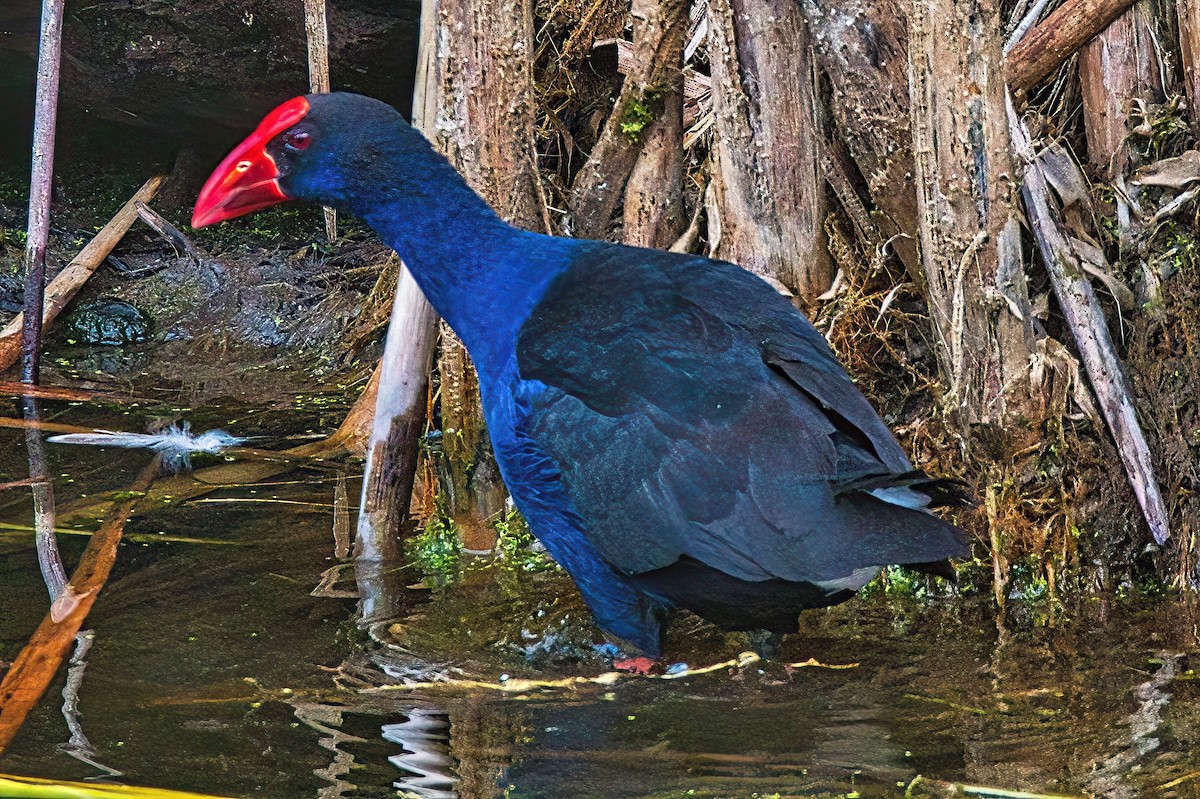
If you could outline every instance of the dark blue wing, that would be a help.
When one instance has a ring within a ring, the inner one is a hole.
[[[912,467],[891,434],[848,377],[817,331],[765,282],[730,264],[614,245],[587,244],[573,268],[557,279],[521,329],[517,350],[520,376],[535,383],[518,430],[554,461],[591,544],[617,569],[632,576],[668,566],[685,556],[740,579],[836,582],[864,569],[894,563],[923,563],[965,553],[956,529],[921,511],[898,507],[853,486],[870,484],[870,491],[888,490],[888,475],[912,482]]]

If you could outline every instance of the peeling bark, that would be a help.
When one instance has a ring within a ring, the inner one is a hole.
[[[536,162],[532,68],[533,34],[532,3],[528,0],[439,0],[436,39],[436,98],[423,100],[437,122],[428,134],[470,184],[508,222],[530,229],[548,230]],[[462,343],[444,330],[439,361],[443,439],[448,471],[449,512],[461,530],[465,547],[485,551],[495,544],[490,520],[504,510],[505,491],[486,434],[477,376]]]
[[[919,211],[918,227],[927,292],[945,390],[944,402],[965,429],[980,423],[1007,423],[1021,416],[1037,419],[1029,387],[1029,364],[1033,340],[1016,211],[1016,190],[1001,68],[1001,22],[995,0],[917,0],[909,16],[910,99]]]
[[[709,9],[709,56],[712,75],[714,122],[712,188],[720,238],[711,243],[713,257],[728,259],[762,276],[777,279],[805,300],[812,300],[830,287],[834,268],[825,245],[824,221],[826,210],[824,181],[820,174],[822,136],[808,28],[795,0],[712,0]]]
[[[1127,171],[1129,152],[1125,144],[1129,131],[1128,122],[1135,100],[1155,101],[1162,91],[1153,39],[1153,16],[1147,4],[1143,2],[1128,10],[1085,46],[1080,53],[1079,73],[1083,99],[1084,124],[1091,163],[1107,181]]]
[[[1014,113],[1010,117],[1014,141],[1022,158],[1026,161],[1022,191],[1032,228],[1066,322],[1073,335],[1090,382],[1113,438],[1140,507],[1156,542],[1162,546],[1170,536],[1169,517],[1155,473],[1149,448],[1137,417],[1122,367],[1115,351],[1101,306],[1081,265],[1082,261],[1059,224],[1046,177],[1037,161],[1027,132]]]

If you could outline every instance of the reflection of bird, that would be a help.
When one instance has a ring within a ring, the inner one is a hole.
[[[576,582],[603,630],[656,655],[665,608],[680,605],[728,628],[795,631],[798,611],[845,600],[887,564],[908,564],[938,573],[967,552],[958,529],[925,512],[926,506],[961,501],[956,485],[915,472],[902,450],[811,324],[768,284],[737,266],[700,257],[528,233],[505,224],[434,149],[390,107],[365,97],[337,93],[296,98],[279,107],[219,166],[198,197],[193,225],[211,224],[290,198],[332,205],[359,215],[401,255],[428,298],[464,341],[479,372],[488,428],[505,481],[532,530]]]

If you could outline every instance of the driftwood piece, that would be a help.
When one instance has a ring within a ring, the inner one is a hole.
[[[1015,151],[1024,164],[1022,192],[1031,225],[1065,320],[1074,338],[1090,382],[1113,438],[1137,500],[1156,542],[1162,546],[1169,537],[1169,518],[1153,468],[1150,451],[1140,426],[1120,362],[1115,353],[1103,312],[1071,243],[1060,227],[1052,201],[1048,182],[1037,162],[1029,133],[1010,105],[1009,117]]]
[[[388,589],[387,575],[400,563],[398,536],[406,519],[414,481],[419,440],[424,431],[428,381],[436,340],[433,334],[437,316],[405,267],[400,273],[383,355],[379,368],[381,376],[363,482],[356,541],[356,573],[363,588],[361,612],[364,621],[370,623],[393,617],[399,596]]]
[[[1143,1],[1130,8],[1081,49],[1079,63],[1079,73],[1083,104],[1083,117],[1090,161],[1104,180],[1111,181],[1126,171],[1129,153],[1126,141],[1129,135],[1129,120],[1135,101],[1155,102],[1162,91],[1157,56],[1155,52],[1152,9]]]
[[[38,57],[30,192],[25,259],[25,285],[22,321],[21,350],[23,354],[22,381],[32,383],[38,382],[43,321],[37,312],[43,305],[46,251],[49,231],[62,34],[65,0],[43,0]]]
[[[1005,72],[1009,87],[1016,94],[1028,91],[1057,69],[1071,56],[1101,32],[1133,5],[1134,0],[1067,0],[1039,24],[1034,27],[1009,50],[1005,63]]]
[[[589,156],[576,176],[571,189],[570,202],[575,235],[584,238],[604,238],[611,228],[613,215],[624,194],[626,186],[646,139],[647,115],[657,117],[663,110],[660,93],[674,84],[680,69],[681,45],[678,40],[687,26],[687,9],[683,0],[662,0],[656,3],[639,4],[639,8],[652,7],[654,12],[640,20],[636,19],[631,61],[621,91]]]
[[[824,226],[826,211],[824,181],[821,176],[822,124],[808,28],[796,0],[711,0],[709,8],[708,50],[712,77],[714,119],[712,193],[719,220],[710,215],[710,230],[719,230],[719,237],[710,237],[711,255],[735,262],[761,276],[777,279],[808,302],[828,289],[835,273],[826,245]]]
[[[125,524],[159,472],[160,465],[157,456],[143,470],[130,488],[132,496],[115,501],[99,530],[91,536],[68,586],[69,604],[58,599],[0,682],[0,752],[4,751],[16,735],[29,712],[40,700],[55,677],[100,590],[107,580],[115,559]]]
[[[1041,416],[1029,389],[1029,365],[1033,340],[1028,295],[1021,256],[1016,190],[1000,63],[1002,58],[998,4],[992,0],[916,0],[909,13],[910,106],[919,214],[918,225],[922,262],[945,394],[943,400],[964,427],[980,423],[999,423],[1011,434],[1020,435],[1015,419],[1037,420]]]
[[[42,324],[47,325],[55,319],[118,243],[138,216],[137,203],[149,202],[166,178],[161,175],[149,179],[63,270],[50,283],[46,290],[43,305]],[[12,320],[0,333],[0,372],[13,365],[20,356],[21,346],[20,335],[23,323],[23,313]]]
[[[329,43],[326,0],[304,0],[306,37],[307,45],[310,92],[315,93],[327,93],[331,90],[329,55]],[[337,215],[333,208],[325,207],[323,211],[327,240],[334,241],[337,237]]]

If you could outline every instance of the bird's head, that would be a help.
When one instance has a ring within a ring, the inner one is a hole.
[[[379,189],[372,181],[378,163],[407,149],[428,150],[425,140],[407,125],[398,112],[383,102],[359,95],[337,93],[300,96],[289,100],[270,112],[255,130],[222,161],[202,188],[195,207],[192,226],[199,227],[234,218],[293,198],[339,207],[347,206],[356,194]]]

